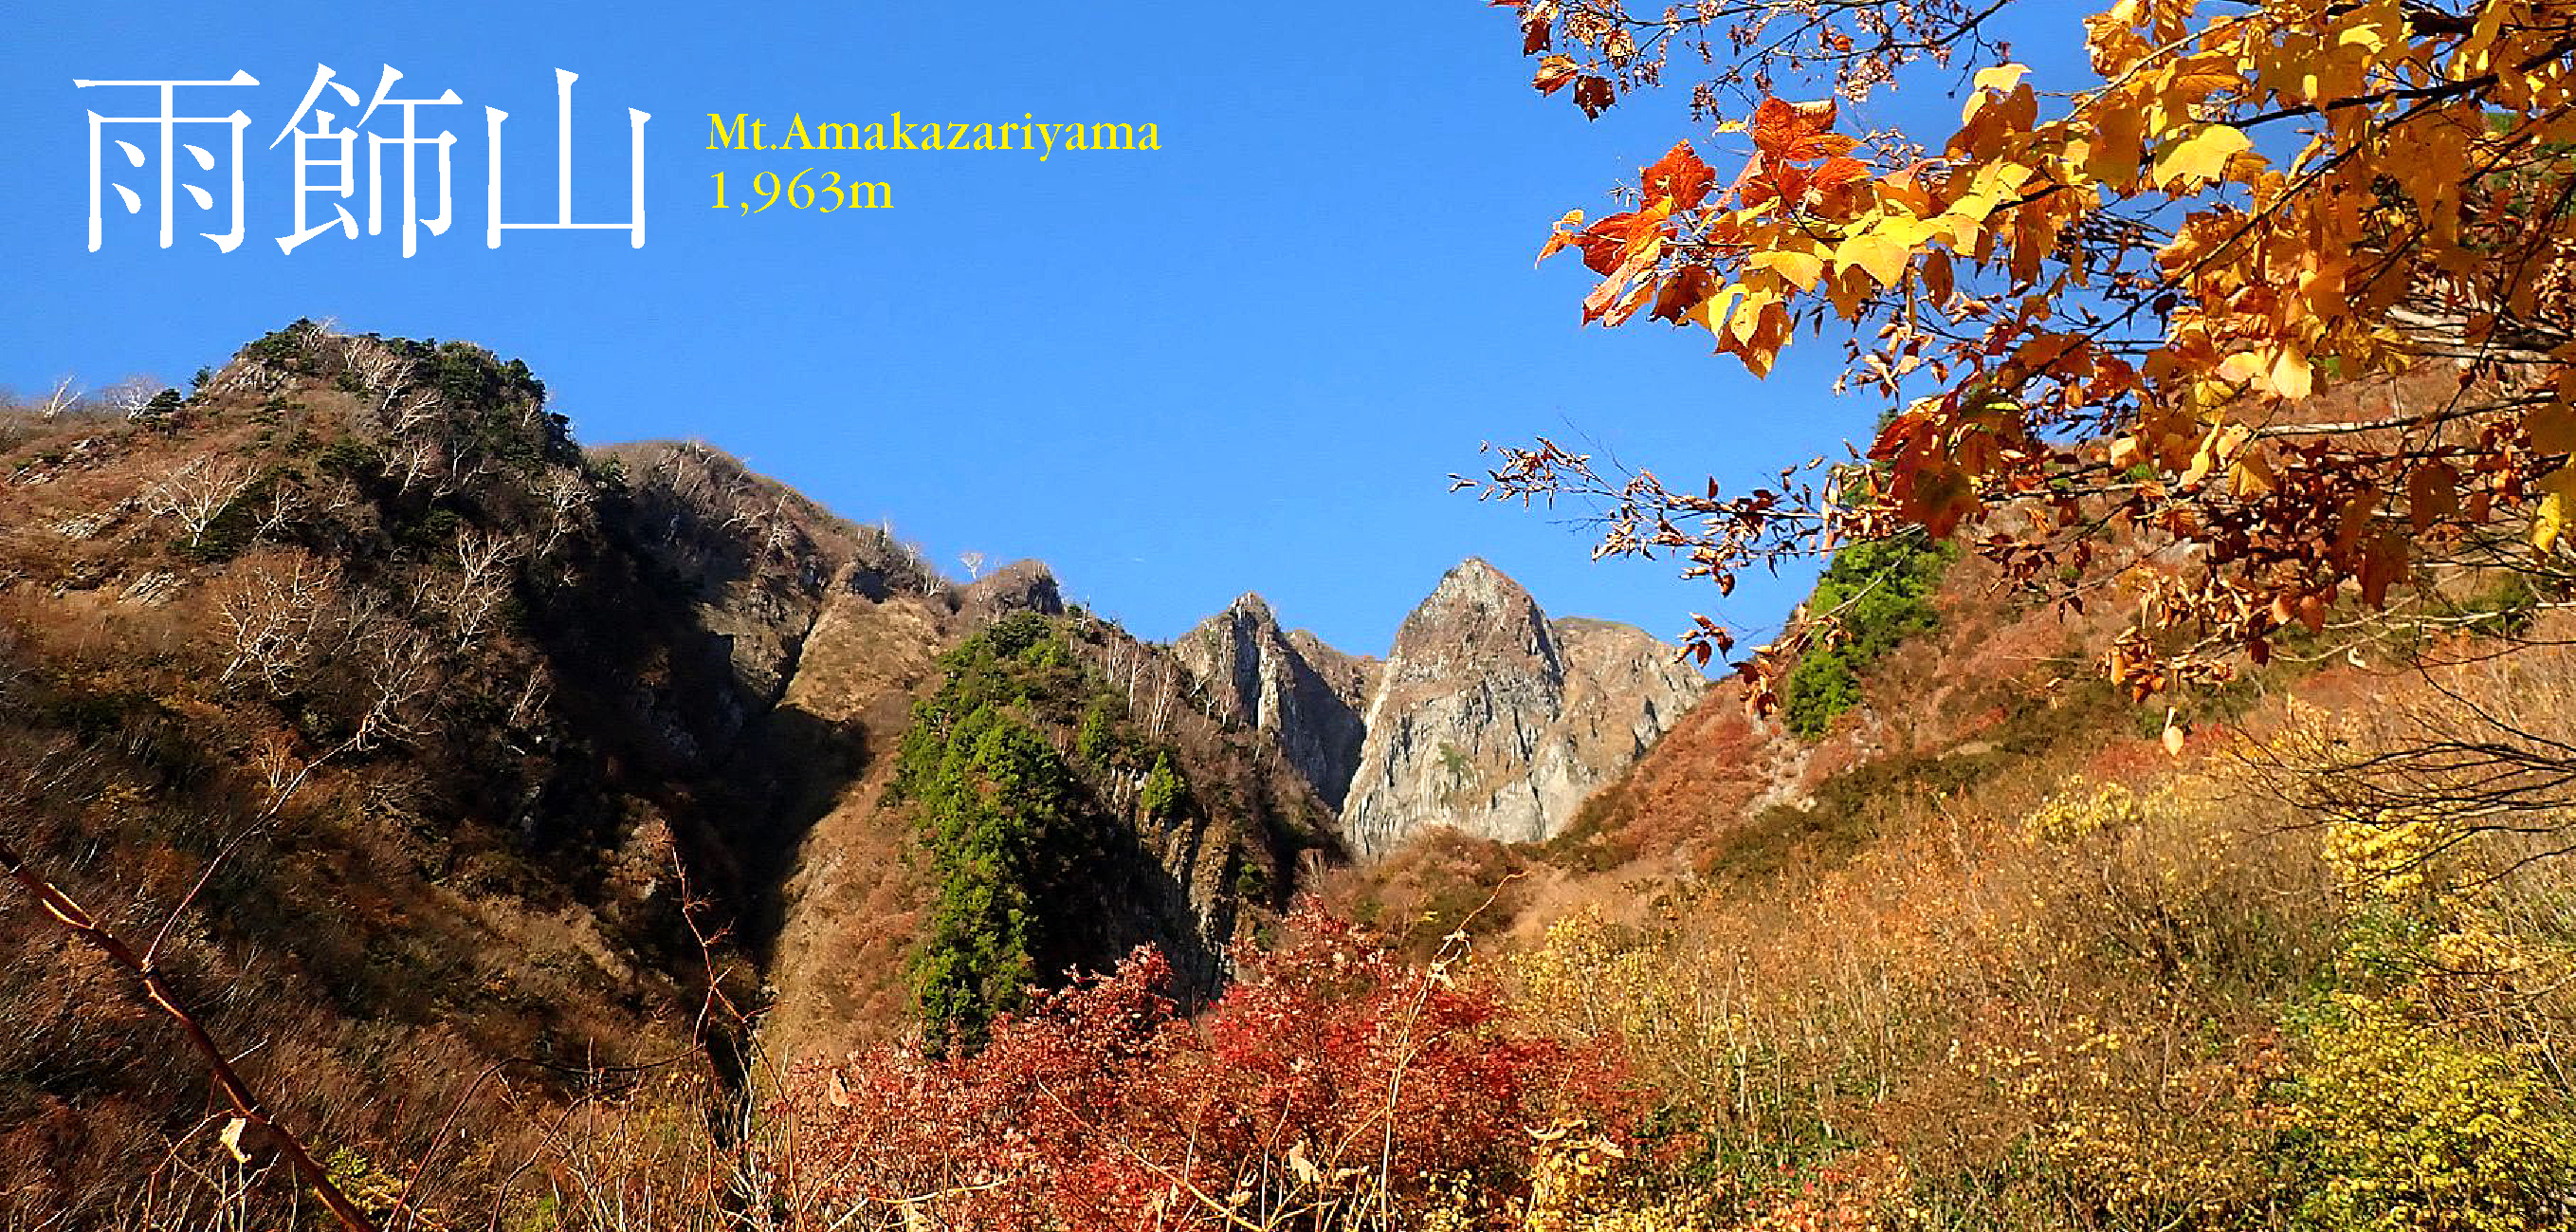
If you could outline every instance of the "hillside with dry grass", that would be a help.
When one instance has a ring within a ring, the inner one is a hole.
[[[1277,758],[1180,701],[1186,673],[1163,651],[1063,605],[1042,566],[1016,566],[961,587],[880,529],[855,527],[700,444],[579,449],[525,367],[466,344],[346,336],[300,321],[135,414],[19,412],[0,420],[0,846],[18,883],[1,908],[0,1227],[182,1226],[196,1218],[319,1207],[298,1150],[381,1217],[553,1209],[574,1133],[645,1091],[687,1100],[657,1115],[675,1159],[718,1151],[763,1062],[919,1029],[910,958],[942,878],[923,863],[919,811],[890,796],[897,752],[967,644],[998,623],[1035,620],[1066,653],[1064,696],[1014,702],[1014,720],[1070,749],[1087,717],[1115,729],[1122,753],[1086,770],[1081,864],[1051,873],[1031,978],[1046,983],[1150,943],[1174,953],[1205,997],[1236,927],[1285,903],[1305,851],[1332,852],[1317,803]],[[1149,818],[1136,799],[1151,771],[1188,783],[1189,798]]]
[[[1352,863],[1310,754],[1207,682],[1242,681],[1067,605],[1033,562],[955,584],[879,528],[857,528],[703,445],[574,446],[525,369],[470,346],[344,336],[299,323],[135,416],[13,415],[0,424],[0,999],[0,1228],[1201,1229],[2536,1229],[2564,1224],[2576,1183],[2576,885],[2568,871],[2576,643],[2546,588],[2469,576],[2411,610],[2316,620],[2256,670],[2145,701],[2101,668],[2169,554],[2105,552],[2077,608],[2037,602],[1992,567],[1924,543],[1838,560],[1817,593],[1844,623],[1789,674],[1785,710],[1759,719],[1720,684],[1543,841],[1504,844],[1432,824],[1381,859]],[[1233,656],[1265,698],[1264,640]]]

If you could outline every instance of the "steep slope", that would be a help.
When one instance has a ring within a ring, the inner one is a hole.
[[[1038,754],[1074,799],[1029,837],[1048,852],[1003,891],[1024,895],[1043,912],[1024,936],[1031,977],[1050,984],[1072,966],[1098,970],[1136,945],[1156,945],[1172,963],[1186,997],[1211,996],[1226,975],[1225,952],[1243,919],[1270,914],[1295,884],[1303,851],[1329,854],[1325,807],[1298,776],[1261,752],[1257,739],[1202,712],[1187,699],[1187,675],[1170,653],[1089,616],[1067,613],[1044,567],[1024,561],[937,602],[838,600],[816,625],[779,712],[783,722],[836,735],[838,769],[816,776],[779,816],[799,827],[783,886],[771,975],[777,993],[764,1038],[773,1058],[832,1060],[856,1045],[890,1037],[912,1023],[921,982],[913,956],[958,890],[923,838],[925,793],[903,781],[908,765],[920,773],[922,740],[947,750],[985,727],[974,712],[989,707],[1052,750]],[[790,744],[788,762],[813,766],[815,749]]]
[[[1484,561],[1471,559],[1452,569],[1403,623],[1369,702],[1365,744],[1341,818],[1340,833],[1362,859],[1381,857],[1418,832],[1441,827],[1515,843],[1544,840],[1560,832],[1589,793],[1635,760],[1705,690],[1705,680],[1676,662],[1669,648],[1635,628],[1591,620],[1551,621],[1524,589]]]
[[[1324,802],[1338,809],[1343,803],[1366,736],[1362,708],[1367,704],[1380,665],[1375,660],[1341,653],[1304,630],[1283,631],[1266,601],[1249,592],[1176,642],[1174,651],[1206,690],[1212,713],[1247,725],[1270,736],[1290,763]]]
[[[688,1073],[697,1054],[728,1075],[748,1049],[722,1005],[772,1014],[779,1052],[897,1034],[912,1020],[905,965],[942,890],[917,804],[887,798],[893,767],[936,697],[976,638],[1022,617],[1043,622],[1064,694],[1019,706],[1014,722],[1069,751],[1101,725],[1110,743],[1081,766],[1080,859],[1048,870],[1029,943],[1041,982],[1154,942],[1206,993],[1239,924],[1284,900],[1329,811],[1276,758],[1187,705],[1177,662],[1097,621],[1066,615],[1044,568],[1024,563],[959,589],[878,529],[855,527],[706,446],[658,443],[582,452],[526,367],[469,345],[344,336],[303,322],[249,345],[190,397],[164,399],[142,418],[0,416],[0,835],[37,875],[97,908],[181,992],[284,1122],[365,1181],[375,1161],[439,1160],[414,1196],[427,1206],[498,1214],[506,1176],[562,1145],[547,1127],[617,1073]],[[206,1070],[110,966],[8,888],[0,897],[0,1186],[0,1226],[84,1226],[171,1160],[170,1142],[211,1142]],[[262,1192],[283,1205],[295,1186],[274,1168]]]
[[[427,1177],[423,1198],[445,1203],[490,1182],[494,1159],[536,1152],[543,1133],[524,1113],[571,1096],[589,1067],[661,1063],[695,1046],[681,1014],[698,961],[672,885],[683,851],[701,883],[733,888],[732,864],[693,803],[759,708],[761,691],[691,609],[659,598],[681,589],[637,538],[638,489],[575,449],[528,370],[470,346],[342,337],[302,324],[250,345],[181,407],[140,421],[24,422],[0,442],[0,749],[7,837],[33,870],[103,911],[182,993],[288,1123],[352,1160],[423,1158],[454,1132],[497,1150]],[[34,1026],[0,1046],[0,1221],[92,1223],[210,1110],[201,1064],[90,949],[69,943],[14,892],[0,900],[0,1020]],[[765,564],[710,543],[707,559],[752,578]],[[474,1075],[509,1075],[517,1110]]]

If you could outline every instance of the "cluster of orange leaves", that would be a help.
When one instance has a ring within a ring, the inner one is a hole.
[[[1837,134],[1837,106],[1764,97],[1741,125],[1753,150],[1728,187],[1687,141],[1639,173],[1632,208],[1595,220],[1567,213],[1540,255],[1573,249],[1600,279],[1583,301],[1583,319],[1618,326],[1640,316],[1702,327],[1756,376],[1768,375],[1802,320],[1848,327],[1851,361],[1838,387],[1873,391],[1897,406],[1860,466],[1817,490],[1817,545],[1918,527],[1941,539],[1980,524],[1979,546],[2026,582],[2083,570],[2105,525],[2125,525],[2203,550],[2191,575],[2141,584],[2145,624],[2198,626],[2263,658],[2282,627],[2319,628],[2339,600],[2378,608],[2443,568],[2517,537],[2545,561],[2576,514],[2576,330],[2576,156],[2576,10],[2532,0],[2488,0],[2459,15],[2390,0],[2274,0],[2211,14],[2181,0],[2120,0],[2082,23],[2096,82],[2047,117],[2026,65],[1999,62],[1973,72],[1957,129],[1928,157],[1893,134]],[[1633,486],[1623,497],[1711,522],[1604,549],[1701,548],[1696,572],[1722,575],[1743,560],[1742,508]],[[2431,360],[2457,360],[2457,383],[2372,416],[2315,398],[2327,385],[2420,370]],[[1553,56],[1533,82],[1543,93],[1594,80]],[[1522,455],[1496,481],[1544,487],[1548,461]],[[1523,5],[1524,28],[1572,17]]]

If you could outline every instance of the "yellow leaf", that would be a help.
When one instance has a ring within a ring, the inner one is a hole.
[[[2087,174],[2097,179],[2124,184],[2135,176],[2144,136],[2145,118],[2134,108],[2116,106],[2096,109],[2085,156]]]
[[[2240,498],[2267,494],[2275,490],[2276,482],[2268,459],[2260,450],[2248,450],[2237,457],[2231,472],[2231,487],[2234,494]]]
[[[2004,64],[1982,70],[1975,74],[1970,92],[1963,106],[1961,121],[1963,125],[1972,119],[1987,100],[1986,91],[1990,89],[2009,94],[2029,70],[2026,64]]]
[[[1764,313],[1780,298],[1775,294],[1746,288],[1742,302],[1737,305],[1726,323],[1726,333],[1740,342],[1751,344],[1762,324]]]
[[[2312,368],[2306,356],[2290,346],[2285,345],[2276,352],[2269,374],[2270,384],[2281,397],[2292,400],[2306,399],[2312,391]]]
[[[1972,80],[1972,88],[2008,91],[2018,84],[2029,71],[2029,66],[2017,63],[2008,63],[1987,68],[1976,73]]]
[[[1760,252],[1753,256],[1750,263],[1754,268],[1771,270],[1802,290],[1812,290],[1823,273],[1824,259],[1811,252],[1773,249]]]
[[[1735,305],[1745,294],[1745,288],[1740,284],[1730,284],[1689,311],[1688,317],[1723,338]]]
[[[1984,229],[1982,214],[1972,214],[1954,212],[1943,215],[1942,220],[1950,229],[1949,236],[1954,250],[1964,254],[1973,254]]]
[[[2267,370],[2258,355],[2249,351],[2232,351],[2220,360],[2213,374],[2228,386],[2240,386],[2248,384]],[[2210,401],[2223,402],[2234,390],[2229,389]]]
[[[2569,519],[2572,505],[2576,505],[2576,464],[2561,467],[2542,479],[2535,485],[2543,494],[2530,539],[2534,546],[2544,552],[2551,550],[2561,536]]]
[[[1890,213],[1872,227],[1873,232],[1903,247],[1911,249],[1919,246],[1926,240],[1944,232],[1945,228],[1940,224],[1908,214]]]
[[[1835,251],[1835,265],[1838,270],[1856,267],[1864,269],[1883,287],[1893,287],[1900,280],[1909,263],[1910,249],[1887,237],[1869,231],[1847,238]]]
[[[2243,132],[2223,124],[2210,124],[2200,128],[2188,137],[2167,146],[2156,158],[2154,180],[2159,187],[2170,187],[2183,180],[2211,181],[2220,177],[2230,159],[2250,148],[2252,142]]]

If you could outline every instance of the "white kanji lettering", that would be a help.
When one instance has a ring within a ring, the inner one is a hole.
[[[103,244],[102,184],[115,190],[130,215],[142,213],[142,197],[126,184],[104,180],[102,140],[113,140],[131,168],[140,169],[148,162],[143,148],[121,138],[104,138],[108,125],[149,125],[157,129],[158,207],[158,246],[169,249],[174,241],[174,196],[183,188],[201,211],[215,210],[214,195],[198,183],[178,181],[177,151],[183,148],[201,173],[214,171],[215,155],[201,145],[177,140],[181,125],[222,125],[230,130],[229,230],[201,234],[224,252],[232,252],[243,238],[242,134],[250,119],[239,109],[224,117],[184,117],[177,115],[175,94],[178,87],[254,86],[259,83],[244,70],[225,80],[110,80],[74,79],[75,88],[134,86],[158,88],[161,107],[158,116],[105,116],[89,111],[89,182],[88,251],[98,251]]]

